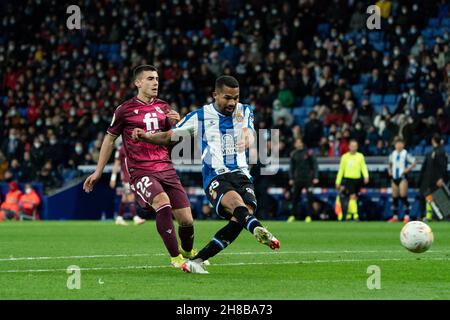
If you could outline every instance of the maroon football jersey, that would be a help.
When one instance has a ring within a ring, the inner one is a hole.
[[[135,97],[117,107],[114,113],[110,126],[106,132],[110,134],[116,136],[122,135],[123,145],[126,154],[125,165],[131,177],[135,171],[157,172],[174,169],[170,157],[168,148],[164,146],[155,145],[144,142],[135,142],[132,138],[132,133],[134,128],[141,128],[148,132],[168,131],[172,126],[165,114],[171,110],[168,103],[159,99],[155,99],[150,103],[146,103]]]

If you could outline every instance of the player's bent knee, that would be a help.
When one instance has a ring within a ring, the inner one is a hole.
[[[156,210],[157,210],[162,206],[168,204],[170,204],[170,200],[167,194],[163,192],[154,197],[151,206]]]
[[[183,208],[179,209],[175,209],[174,208],[173,213],[177,221],[180,226],[192,226],[194,222],[194,220],[192,216],[192,213],[190,208]]]

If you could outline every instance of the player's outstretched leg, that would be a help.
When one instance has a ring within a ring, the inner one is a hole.
[[[268,245],[271,249],[275,250],[280,248],[280,241],[273,236],[267,229],[263,227],[257,218],[249,212],[248,208],[244,206],[237,206],[233,212],[233,216],[236,218],[240,225],[246,229],[256,237],[257,241],[263,244]]]
[[[188,266],[189,266],[193,273],[206,273],[203,267],[205,262],[210,258],[214,256],[231,244],[239,235],[243,228],[238,222],[232,220],[222,228],[216,233],[211,241],[196,255],[188,262]]]

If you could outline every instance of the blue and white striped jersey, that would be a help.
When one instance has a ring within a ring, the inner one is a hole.
[[[214,104],[205,105],[201,108],[186,115],[172,130],[178,136],[192,135],[197,138],[197,142],[201,149],[203,185],[205,190],[212,180],[219,175],[233,171],[241,171],[250,179],[252,179],[249,172],[247,158],[247,152],[237,152],[236,147],[236,143],[243,133],[244,128],[248,128],[254,132],[253,117],[253,110],[251,106],[238,103],[235,110],[231,116],[226,116],[220,113],[216,108]]]
[[[394,150],[389,157],[389,162],[391,165],[391,169],[392,175],[394,179],[398,179],[401,178],[402,174],[406,168],[416,161],[416,159],[404,149],[400,152]]]

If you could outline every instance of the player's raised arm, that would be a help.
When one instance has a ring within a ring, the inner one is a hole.
[[[114,148],[114,142],[117,137],[110,134],[106,134],[103,141],[100,151],[99,158],[96,168],[95,172],[88,177],[85,181],[83,187],[84,191],[88,193],[92,191],[95,184],[100,178],[107,163],[111,155]]]

